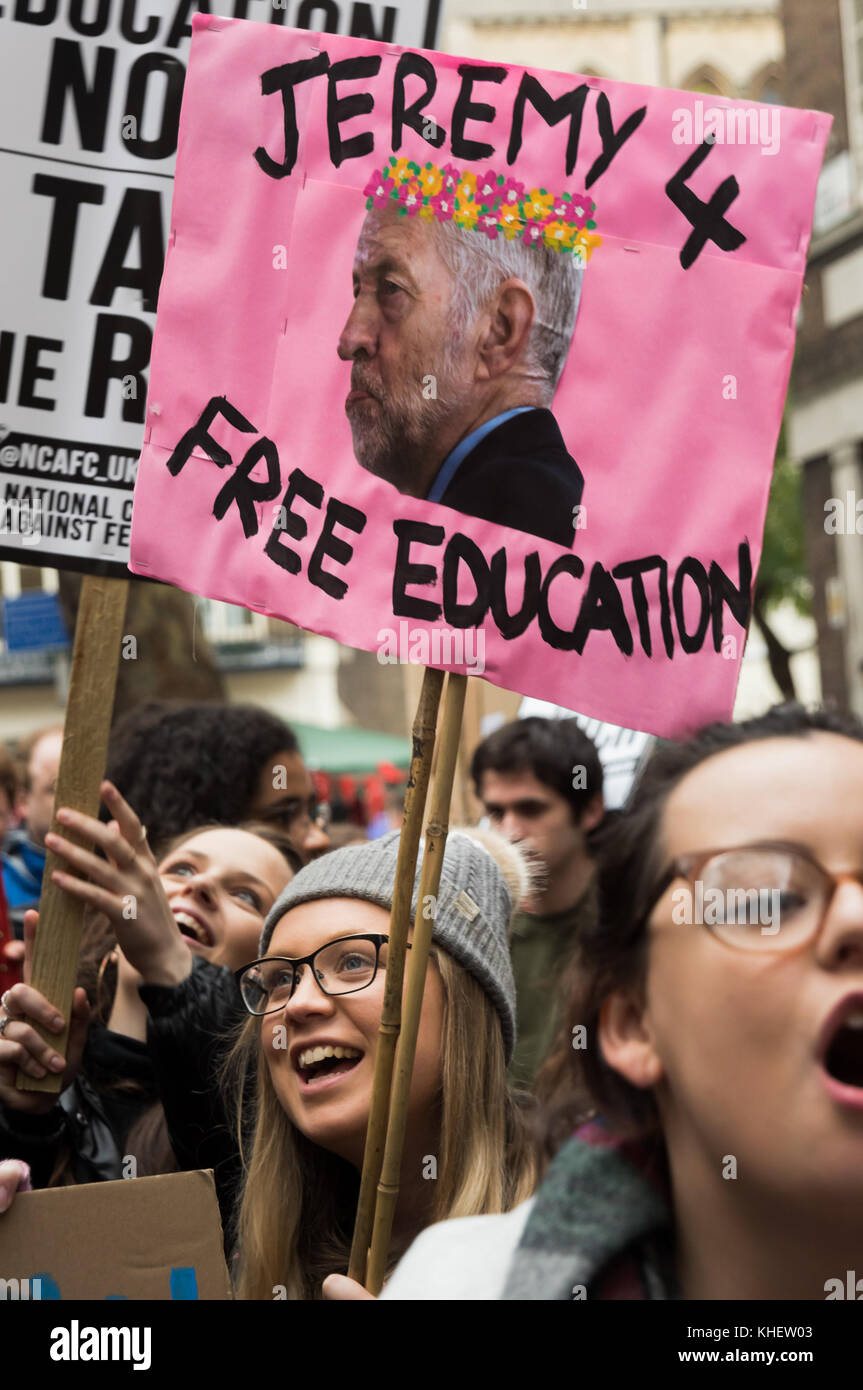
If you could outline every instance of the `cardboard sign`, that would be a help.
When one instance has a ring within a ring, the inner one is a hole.
[[[629,728],[669,735],[731,713],[792,349],[817,176],[830,121],[817,113],[725,102],[709,108],[695,95],[501,65],[196,16],[167,258],[159,305],[145,439],[135,496],[131,568],[196,592],[284,618],[390,659],[482,674],[493,682]]]
[[[150,1177],[48,1189],[17,1195],[10,1210],[0,1218],[0,1299],[85,1299],[226,1300],[232,1297],[223,1251],[221,1220],[211,1171],[194,1171]]]
[[[197,0],[80,4],[73,0],[12,0],[0,8],[0,184],[4,192],[0,267],[0,558],[106,574],[126,574],[134,481],[142,439],[150,348],[165,251],[186,55]],[[399,0],[391,4],[353,0],[199,0],[203,9],[284,25],[434,46],[441,0]]]

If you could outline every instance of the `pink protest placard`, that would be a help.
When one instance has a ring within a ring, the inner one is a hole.
[[[732,711],[791,356],[817,177],[831,120],[821,113],[706,99],[690,94],[480,62],[368,42],[197,15],[184,96],[169,248],[160,292],[145,437],[135,494],[131,570],[281,618],[393,660],[479,673],[495,683],[622,725],[670,736]]]

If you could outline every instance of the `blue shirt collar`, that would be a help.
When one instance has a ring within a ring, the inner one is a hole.
[[[489,432],[500,424],[519,414],[536,408],[531,406],[512,408],[501,413],[484,423],[460,441],[443,462],[427,494],[427,501],[440,502],[453,477],[466,456]]]

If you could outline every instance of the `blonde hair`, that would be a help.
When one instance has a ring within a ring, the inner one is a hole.
[[[309,1141],[294,1126],[275,1095],[260,1038],[262,1019],[250,1017],[244,1024],[226,1063],[226,1075],[236,1100],[236,1126],[246,1179],[234,1231],[239,1245],[235,1288],[240,1299],[271,1299],[281,1286],[290,1300],[320,1298],[320,1284],[327,1273],[346,1272],[360,1177],[350,1164]],[[531,1195],[541,1177],[538,1150],[527,1120],[508,1084],[500,1019],[490,998],[476,980],[437,945],[431,953],[442,982],[444,999],[441,1070],[439,1157],[431,1221],[507,1211]],[[247,1157],[244,1133],[252,1129],[251,1150]],[[391,1266],[401,1252],[393,1251]]]

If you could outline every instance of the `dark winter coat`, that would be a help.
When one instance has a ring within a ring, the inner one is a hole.
[[[196,958],[190,977],[176,987],[141,986],[139,992],[150,1013],[146,1044],[110,1031],[97,1021],[90,1025],[81,1071],[47,1115],[25,1115],[0,1104],[0,1158],[20,1158],[30,1164],[34,1189],[48,1186],[60,1158],[69,1154],[69,1174],[75,1182],[83,1183],[134,1176],[135,1166],[128,1164],[127,1135],[136,1121],[157,1099],[163,1103],[170,1141],[180,1169],[213,1168],[224,1227],[229,1226],[242,1169],[217,1076],[228,1037],[246,1017],[234,978],[228,970]]]
[[[0,1158],[18,1158],[30,1164],[34,1189],[48,1186],[60,1160],[68,1155],[68,1174],[75,1183],[88,1183],[131,1176],[135,1170],[123,1162],[128,1153],[126,1138],[136,1120],[159,1098],[154,1068],[146,1044],[110,1031],[97,1021],[90,1026],[80,1072],[47,1115],[28,1115],[0,1104]],[[129,1084],[120,1088],[114,1084],[119,1080]]]
[[[569,454],[553,413],[540,407],[511,417],[487,433],[463,459],[441,498],[442,504],[470,515],[553,541],[569,549],[573,545],[576,523],[575,509],[581,502],[584,480],[578,465]]]

